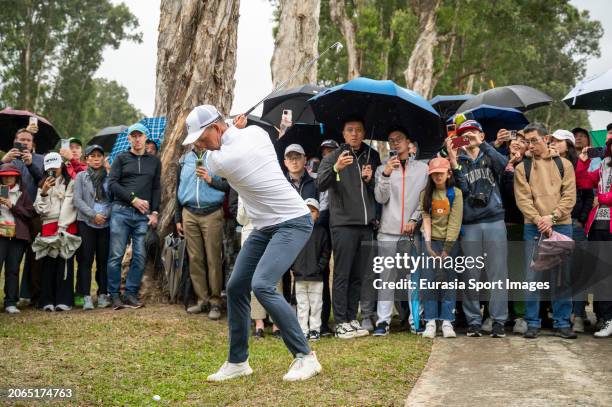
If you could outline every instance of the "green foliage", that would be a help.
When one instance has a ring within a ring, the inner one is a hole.
[[[4,0],[0,12],[0,41],[3,45],[0,51],[0,104],[35,111],[49,118],[63,136],[82,136],[95,125],[88,120],[95,118],[94,110],[96,89],[92,78],[102,60],[102,54],[107,45],[117,49],[123,40],[141,41],[141,35],[135,32],[138,23],[125,4],[113,5],[110,0],[64,0],[59,2],[51,0]]]

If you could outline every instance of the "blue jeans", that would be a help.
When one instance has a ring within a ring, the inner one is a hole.
[[[424,318],[427,321],[435,320],[450,321],[454,321],[455,315],[456,290],[452,289],[446,290],[441,289],[439,290],[429,288],[426,290],[421,290],[421,297],[423,298]],[[439,269],[430,263],[430,267],[422,268],[420,278],[425,279],[429,282],[454,282],[457,273],[452,269]],[[437,253],[441,252],[445,243],[444,241],[438,241],[432,240],[431,245],[432,249]],[[456,243],[448,256],[455,257],[457,253],[458,246]]]
[[[226,288],[229,331],[229,351],[228,362],[233,363],[240,363],[248,360],[248,345],[250,321],[250,294],[251,290],[279,328],[285,345],[294,356],[299,354],[306,355],[310,353],[310,349],[300,327],[294,310],[276,290],[277,283],[291,266],[310,237],[313,226],[311,215],[310,214],[260,229],[253,230],[240,251]]]
[[[552,299],[553,323],[553,328],[569,328],[572,308],[571,293],[569,289],[569,279],[571,264],[571,259],[566,259],[561,267],[561,270],[556,269],[550,270],[550,283]],[[526,278],[527,282],[534,282],[541,281],[540,277],[544,272],[536,272],[532,271],[530,265],[537,240],[533,239],[541,236],[535,224],[525,224],[524,233],[525,246]],[[541,319],[539,318],[540,300],[540,294],[538,289],[534,291],[527,291],[525,295],[526,301],[525,320],[530,328],[541,328]],[[552,230],[570,237],[572,236],[572,225],[555,225]]]
[[[145,238],[147,231],[148,217],[140,213],[137,209],[116,204],[113,204],[110,225],[110,233],[111,237],[110,246],[110,251],[107,265],[108,281],[108,291],[110,295],[118,295],[120,292],[121,278],[121,264],[130,236],[132,243],[132,257],[130,266],[126,280],[126,294],[138,295],[144,270],[145,260]]]

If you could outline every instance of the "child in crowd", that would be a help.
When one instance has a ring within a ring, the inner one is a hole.
[[[426,279],[428,283],[443,282],[453,282],[456,275],[453,267],[440,267],[440,262],[443,266],[447,257],[454,257],[458,248],[456,244],[460,232],[463,213],[463,199],[461,189],[455,188],[449,161],[440,157],[431,160],[429,164],[429,178],[426,186],[420,197],[420,209],[423,219],[422,231],[428,256],[428,267],[423,268],[421,272],[421,278]],[[428,284],[428,289],[421,291],[424,305],[424,316],[427,323],[422,337],[431,338],[436,337],[436,320],[442,320],[442,331],[445,338],[456,337],[452,323],[454,319],[455,289],[443,289],[431,288]],[[436,262],[431,258],[437,258]]]
[[[31,241],[30,228],[30,220],[35,214],[32,202],[28,194],[21,190],[21,173],[17,167],[10,163],[0,166],[0,272],[3,267],[5,271],[4,300],[5,313],[16,314],[20,312],[16,305],[19,298],[19,269],[26,249]]]
[[[41,182],[34,206],[42,221],[42,230],[34,242],[33,248],[37,258],[43,258],[43,270],[41,278],[41,295],[39,301],[39,307],[46,311],[67,311],[71,309],[74,301],[74,254],[80,245],[80,239],[77,235],[76,211],[73,205],[74,182],[68,173],[67,169],[58,153],[53,152],[46,155],[44,159],[44,166],[45,176]]]
[[[315,341],[320,338],[321,316],[323,297],[323,273],[328,263],[331,252],[331,243],[325,227],[317,223],[319,215],[319,204],[317,200],[309,197],[305,201],[310,210],[314,225],[312,233],[307,243],[298,256],[292,268],[295,284],[297,304],[297,313],[299,324],[306,338]]]
[[[105,160],[103,147],[97,145],[92,145],[87,147],[85,155],[88,165],[87,170],[77,174],[74,186],[73,204],[77,211],[78,228],[82,240],[77,275],[77,296],[82,296],[84,300],[83,309],[88,310],[95,308],[90,294],[93,261],[95,255],[96,263],[96,282],[98,286],[98,308],[105,308],[111,305],[107,290],[107,261],[109,253],[110,229],[109,230],[110,204],[108,182],[108,174],[104,164]]]

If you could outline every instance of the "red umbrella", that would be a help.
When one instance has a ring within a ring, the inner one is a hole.
[[[34,141],[36,145],[36,152],[44,154],[53,149],[59,140],[60,136],[49,121],[43,117],[25,110],[18,110],[7,108],[0,111],[0,150],[7,151],[11,149],[13,145],[15,134],[19,129],[28,127],[30,117],[36,117],[38,121],[39,132],[35,134]]]

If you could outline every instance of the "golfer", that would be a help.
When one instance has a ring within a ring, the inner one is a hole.
[[[250,321],[250,294],[251,290],[279,327],[284,343],[295,358],[283,380],[289,381],[306,380],[321,372],[322,368],[315,355],[310,349],[299,325],[295,312],[280,294],[276,292],[276,284],[290,267],[309,238],[313,227],[310,211],[303,200],[283,175],[273,146],[266,132],[255,126],[246,127],[246,117],[240,116],[234,120],[234,126],[228,127],[222,116],[214,106],[204,105],[193,108],[186,120],[188,134],[183,144],[190,144],[199,139],[209,152],[203,165],[211,172],[226,179],[242,198],[254,229],[240,251],[226,289],[227,299],[229,334],[229,352],[228,359],[215,374],[208,376],[208,381],[221,381],[252,374],[248,361],[248,345]]]

